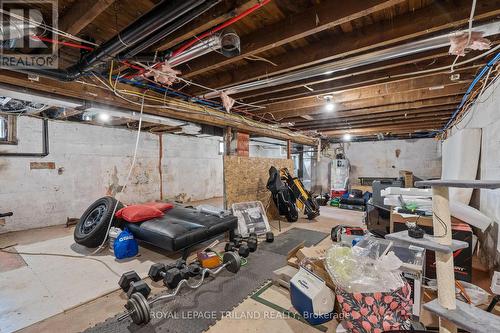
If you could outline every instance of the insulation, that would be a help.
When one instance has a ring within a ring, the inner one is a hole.
[[[466,49],[473,50],[486,50],[490,48],[491,42],[487,39],[483,37],[483,32],[471,32],[469,41],[469,36],[468,32],[463,32],[459,34],[450,37],[450,46],[449,53],[453,55],[465,56],[466,52],[465,53]]]

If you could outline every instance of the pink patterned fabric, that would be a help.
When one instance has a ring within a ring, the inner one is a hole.
[[[336,289],[336,296],[343,313],[344,318],[346,318],[346,328],[349,332],[356,333],[381,333],[385,331],[408,329],[412,311],[411,288],[408,283],[404,286],[391,292],[377,293],[350,293],[338,287]]]

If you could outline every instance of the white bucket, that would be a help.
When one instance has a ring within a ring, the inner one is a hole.
[[[122,231],[120,228],[115,227],[111,227],[109,231],[108,240],[109,238],[109,250],[112,252],[114,252],[114,244],[115,240]]]

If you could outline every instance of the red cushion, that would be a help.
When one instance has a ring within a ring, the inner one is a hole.
[[[151,206],[145,205],[131,205],[121,209],[115,213],[116,218],[121,218],[129,222],[140,222],[163,216],[163,212],[156,208]]]
[[[164,212],[174,207],[174,205],[170,203],[158,202],[147,202],[149,203],[144,203],[144,205],[150,206],[155,208],[163,212]]]

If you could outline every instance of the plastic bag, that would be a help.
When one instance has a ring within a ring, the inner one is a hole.
[[[349,292],[361,292],[365,293],[384,292],[388,292],[402,287],[406,284],[398,270],[402,263],[392,252],[379,256],[380,251],[378,242],[373,242],[363,248],[356,246],[352,248],[334,245],[327,251],[325,261],[325,266],[335,285]]]

